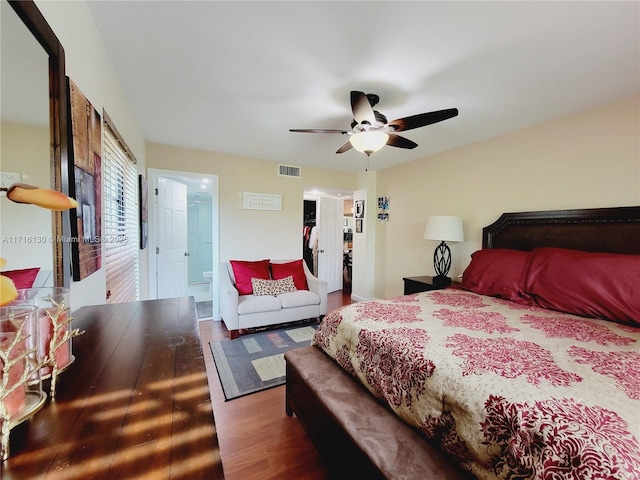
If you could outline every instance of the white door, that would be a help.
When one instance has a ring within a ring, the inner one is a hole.
[[[156,224],[158,228],[156,257],[157,273],[157,298],[167,298],[188,296],[188,273],[187,228],[187,186],[183,184],[163,177],[158,180],[157,214],[158,218]]]
[[[343,200],[326,197],[320,197],[317,202],[316,211],[316,223],[318,227],[318,278],[327,281],[328,285],[328,292],[333,292],[342,289],[343,283],[343,232],[342,228],[343,222]]]

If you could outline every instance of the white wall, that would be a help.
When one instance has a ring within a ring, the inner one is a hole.
[[[104,108],[111,118],[138,161],[138,170],[141,174],[145,169],[145,143],[139,126],[127,102],[118,79],[85,2],[56,2],[36,0],[36,4],[57,36],[64,48],[66,57],[66,73],[78,87],[101,115]],[[71,303],[73,309],[86,305],[105,303],[106,281],[104,263],[102,269],[79,282],[71,282]],[[141,292],[146,292],[148,276],[141,274],[147,270],[147,250],[141,251],[140,264]]]
[[[378,266],[375,261],[377,243],[376,230],[377,205],[376,188],[377,173],[373,171],[365,171],[358,175],[358,189],[354,194],[354,223],[352,269],[352,299],[359,301],[375,298],[375,288],[376,270]],[[355,206],[358,201],[364,201],[364,217],[362,221],[362,232],[358,233],[355,226],[356,218]]]

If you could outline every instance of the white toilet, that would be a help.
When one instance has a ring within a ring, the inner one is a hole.
[[[203,276],[209,283],[209,293],[212,297],[213,293],[213,272],[211,271],[205,271],[204,273],[203,271]]]

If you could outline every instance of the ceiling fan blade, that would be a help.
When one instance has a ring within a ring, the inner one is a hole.
[[[388,126],[395,131],[404,131],[421,127],[443,121],[458,115],[458,109],[456,108],[442,110],[424,113],[397,119],[388,123]]]
[[[345,152],[352,148],[352,144],[348,141],[341,147],[336,151],[336,154],[344,153]]]
[[[331,129],[292,129],[288,130],[291,132],[312,133],[332,133],[347,134],[348,132],[343,130]]]
[[[418,144],[408,139],[395,134],[389,134],[389,138],[386,145],[397,147],[399,148],[412,149],[418,146]]]
[[[367,96],[363,92],[357,91],[351,91],[351,105],[354,119],[360,124],[365,122],[373,126],[376,120],[375,114]]]

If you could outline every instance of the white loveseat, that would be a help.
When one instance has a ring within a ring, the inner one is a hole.
[[[240,295],[236,287],[236,282],[232,266],[228,261],[220,264],[220,307],[222,319],[230,334],[231,339],[237,338],[240,330],[245,329],[274,325],[312,318],[322,319],[327,312],[327,282],[319,279],[312,275],[304,262],[302,262],[309,290],[298,290],[281,294],[276,296],[266,295]],[[271,263],[288,263],[292,260],[270,260]]]

